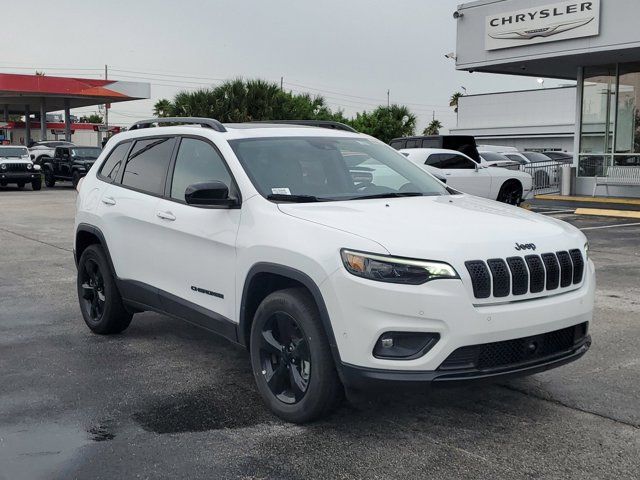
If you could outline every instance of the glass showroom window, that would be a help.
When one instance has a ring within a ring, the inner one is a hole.
[[[640,64],[621,64],[619,68],[618,94],[615,137],[615,147],[613,164],[619,166],[640,166]]]
[[[614,123],[616,104],[615,100],[616,92],[616,66],[605,66],[603,67],[591,67],[585,68],[584,73],[582,107],[582,117],[580,151],[580,161],[578,171],[579,176],[588,176],[601,175],[605,165],[609,165],[613,142],[615,122]]]

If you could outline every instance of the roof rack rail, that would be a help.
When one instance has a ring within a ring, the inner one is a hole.
[[[248,122],[251,123],[284,124],[318,127],[323,128],[333,129],[351,132],[358,133],[354,128],[341,122],[325,120],[263,120],[265,121]]]
[[[160,118],[156,118],[139,121],[133,124],[128,130],[134,130],[146,128],[150,128],[154,124],[172,123],[189,124],[194,124],[199,125],[204,128],[210,128],[218,132],[225,132],[227,131],[223,124],[217,120],[208,118],[194,117],[162,117]]]

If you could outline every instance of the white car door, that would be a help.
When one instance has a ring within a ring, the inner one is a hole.
[[[235,314],[236,237],[240,222],[241,210],[237,208],[201,206],[188,205],[185,201],[185,190],[192,184],[219,181],[230,187],[231,196],[238,196],[235,184],[223,158],[215,146],[203,138],[184,137],[179,140],[178,149],[173,166],[170,170],[165,199],[160,200],[154,213],[156,227],[160,233],[153,240],[155,247],[162,255],[156,259],[157,276],[155,284],[159,290],[160,298],[168,312],[180,315],[180,308],[185,307],[193,309],[193,304],[207,310],[203,314],[204,321],[218,322],[210,327],[218,331],[228,325],[227,320],[234,320]]]
[[[492,178],[490,169],[479,166],[471,159],[461,154],[452,152],[450,153],[434,153],[429,155],[426,160],[426,165],[440,170],[445,176],[448,185],[455,189],[465,193],[486,198],[496,199],[492,195]]]
[[[132,142],[127,142],[114,148],[99,174],[102,179],[114,182],[105,189],[100,198],[99,215],[104,221],[102,225],[116,273],[120,279],[132,281],[140,287],[138,294],[149,294],[148,304],[154,305],[153,288],[160,272],[160,260],[151,240],[157,238],[161,233],[156,224],[156,206],[164,191],[166,175],[175,143],[175,137],[157,137],[149,139],[141,139],[136,141],[131,148],[123,173],[120,173],[126,153]]]

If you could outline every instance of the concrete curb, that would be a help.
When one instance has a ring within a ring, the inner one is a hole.
[[[607,209],[585,208],[578,208],[575,212],[576,215],[602,216],[606,217],[627,218],[640,219],[640,211],[619,210]]]

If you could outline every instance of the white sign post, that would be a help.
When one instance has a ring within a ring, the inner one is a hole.
[[[500,13],[486,17],[486,35],[485,46],[486,50],[495,50],[584,37],[595,36],[599,34],[600,17],[600,0],[571,0],[512,12]]]

